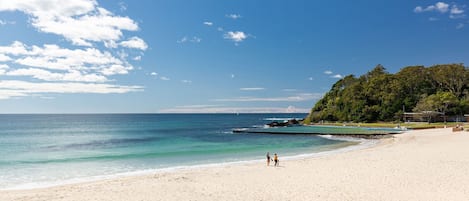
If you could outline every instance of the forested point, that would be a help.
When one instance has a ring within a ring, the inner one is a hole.
[[[382,65],[378,65],[372,70],[358,78],[353,75],[349,75],[338,81],[332,86],[331,90],[324,95],[324,97],[317,102],[306,119],[305,123],[324,121],[365,122],[390,121],[402,120],[404,112],[418,112],[424,114],[443,114],[447,116],[462,116],[469,113],[469,69],[462,64],[446,64],[442,65],[435,65],[430,67],[418,66],[410,66],[403,68],[398,72],[394,74],[389,73]]]

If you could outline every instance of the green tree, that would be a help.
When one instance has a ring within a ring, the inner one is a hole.
[[[387,121],[396,120],[400,118],[403,112],[403,107],[408,111],[417,111],[421,112],[426,111],[430,114],[444,113],[450,115],[460,115],[464,113],[469,113],[469,70],[461,64],[445,64],[441,65],[436,65],[426,68],[423,66],[410,66],[403,68],[395,74],[388,73],[382,65],[378,65],[370,71],[365,74],[358,77],[351,75],[345,77],[335,83],[322,99],[315,104],[307,118],[308,121],[316,122],[321,120],[334,121],[347,121],[364,122]]]
[[[445,65],[437,65],[433,66],[428,69],[434,81],[439,89],[443,91],[448,91],[452,93],[457,97],[461,97],[464,88],[467,84],[467,80],[469,77],[466,77],[467,73],[465,67],[461,64],[447,64]]]
[[[429,96],[424,97],[419,101],[414,109],[415,112],[420,112],[424,114],[424,115],[428,117],[432,117],[436,115],[437,114],[443,114],[445,118],[448,107],[457,105],[459,101],[458,100],[451,92],[438,92],[435,94],[433,94]],[[445,120],[446,122],[446,117]]]

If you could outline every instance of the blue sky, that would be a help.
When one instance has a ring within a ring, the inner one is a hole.
[[[467,16],[469,1],[432,1],[414,0],[374,1],[370,0],[350,1],[327,0],[321,1],[291,1],[211,0],[189,1],[178,0],[106,1],[79,0],[71,1],[47,0],[28,0],[20,1],[0,0],[0,113],[153,113],[196,112],[200,113],[229,112],[307,112],[322,95],[341,77],[348,74],[361,75],[380,63],[393,73],[406,66],[413,65],[430,65],[446,63],[469,63],[469,20]]]

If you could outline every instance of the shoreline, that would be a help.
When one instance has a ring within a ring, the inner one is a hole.
[[[251,165],[265,162],[265,159],[249,159],[247,160],[225,162],[220,162],[190,165],[183,165],[153,169],[139,170],[114,174],[91,176],[90,177],[74,178],[61,181],[40,182],[34,183],[27,183],[5,188],[0,188],[0,192],[5,191],[18,191],[29,190],[44,189],[70,185],[77,185],[85,183],[95,182],[133,177],[146,176],[157,173],[172,173],[182,171],[187,171],[221,167],[225,167],[233,165]],[[321,150],[317,152],[306,153],[302,153],[281,157],[282,161],[288,161],[305,159],[309,158],[320,157],[368,148],[378,145],[382,139],[367,139],[350,136],[340,136],[318,135],[316,136],[328,139],[349,142],[356,142],[359,144],[336,148],[323,148],[326,150]]]
[[[146,175],[126,177],[37,189],[0,191],[0,200],[431,200],[466,200],[469,195],[469,157],[469,132],[452,132],[449,128],[412,131],[379,141],[376,145],[367,148],[324,156],[299,159],[285,160],[281,158],[280,167],[266,167],[265,162],[202,168],[163,173],[157,172]]]

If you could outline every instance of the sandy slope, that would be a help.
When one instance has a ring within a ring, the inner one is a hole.
[[[68,185],[41,189],[10,191],[0,191],[0,200],[164,200],[299,200],[422,200],[452,200],[469,200],[469,132],[452,133],[450,129],[434,129],[432,130],[413,131],[383,141],[380,145],[372,148],[327,156],[298,160],[282,161],[281,167],[266,167],[264,163],[238,165],[187,170],[169,173],[160,173],[144,176],[125,177],[117,179]]]

